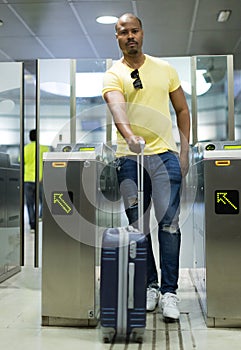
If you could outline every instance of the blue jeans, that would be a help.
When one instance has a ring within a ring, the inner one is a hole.
[[[36,228],[35,211],[35,189],[36,187],[35,182],[25,182],[24,185],[25,195],[26,199],[26,203],[28,212],[29,220],[29,224],[31,229],[35,229]],[[42,183],[43,182],[39,183],[39,199],[40,209],[39,216],[42,217],[42,197],[43,187]]]
[[[160,259],[161,279],[161,283],[160,290],[163,295],[167,292],[175,293],[178,287],[179,265],[179,258],[181,237],[179,225],[180,201],[180,194],[182,179],[178,155],[172,152],[167,152],[155,155],[144,156],[144,232],[147,236],[148,246],[147,271],[147,285],[159,288],[158,276],[152,248],[152,244],[150,232],[150,211],[153,203],[155,215],[158,225],[159,255]],[[116,162],[117,175],[121,193],[123,197],[125,208],[129,223],[135,227],[138,227],[137,179],[137,165],[135,156],[119,157]]]

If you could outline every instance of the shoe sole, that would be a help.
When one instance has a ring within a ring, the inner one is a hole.
[[[178,319],[180,318],[175,318],[177,319],[163,316],[163,321],[166,323],[174,323],[180,320]]]
[[[146,308],[146,312],[149,313],[153,312],[157,309],[155,308],[151,310],[147,310]]]
[[[154,308],[150,310],[148,309],[146,309],[146,312],[151,312],[155,311],[158,305],[158,303]]]

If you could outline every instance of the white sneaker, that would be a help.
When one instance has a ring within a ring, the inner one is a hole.
[[[155,288],[149,287],[147,289],[146,309],[148,311],[154,311],[155,309],[158,304],[159,298],[159,290]]]
[[[164,318],[176,320],[179,319],[180,313],[178,309],[177,304],[180,300],[179,299],[175,294],[167,292],[167,293],[164,294],[160,301],[160,308],[162,309],[162,313]]]

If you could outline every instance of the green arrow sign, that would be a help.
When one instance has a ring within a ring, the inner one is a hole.
[[[73,203],[72,205],[73,198],[73,194],[72,192],[62,191],[55,191],[57,192],[52,192],[52,214],[59,215],[71,215],[73,210]]]
[[[219,191],[215,191],[215,213],[218,214],[238,214],[239,212],[239,192],[236,190],[217,190]]]

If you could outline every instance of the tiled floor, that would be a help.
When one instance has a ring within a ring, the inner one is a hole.
[[[68,349],[75,350],[100,350],[109,349],[118,350],[122,349],[151,350],[159,349],[174,350],[187,350],[191,349],[210,350],[236,350],[241,349],[241,329],[217,329],[207,328],[204,321],[199,304],[198,297],[193,286],[187,269],[181,269],[179,296],[181,300],[180,305],[181,316],[179,322],[166,324],[161,318],[161,314],[157,312],[148,314],[144,344],[129,343],[103,344],[99,328],[75,328],[41,327],[41,268],[33,268],[33,257],[32,252],[34,236],[26,231],[26,246],[27,250],[26,265],[21,272],[1,284],[0,285],[0,350],[64,350]]]

